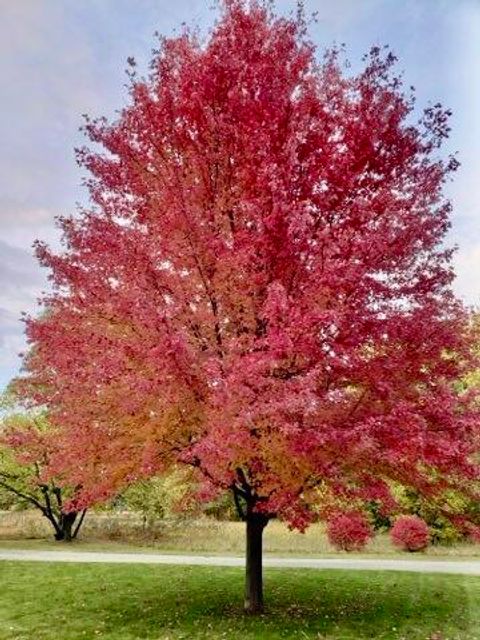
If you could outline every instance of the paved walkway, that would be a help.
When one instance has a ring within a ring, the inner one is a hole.
[[[0,550],[0,560],[55,562],[96,563],[118,563],[196,565],[243,567],[245,562],[244,558],[229,556],[178,555],[150,553],[125,553],[72,551]],[[480,561],[475,561],[396,559],[334,558],[330,559],[308,558],[283,558],[267,556],[263,558],[265,567],[323,569],[375,570],[411,571],[425,573],[447,573],[471,575],[480,575]]]

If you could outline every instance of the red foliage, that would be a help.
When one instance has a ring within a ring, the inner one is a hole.
[[[405,515],[399,517],[394,524],[390,532],[391,539],[394,545],[406,551],[418,551],[424,549],[428,546],[430,539],[430,535],[428,527],[425,521],[420,517],[412,515]]]
[[[340,550],[351,551],[360,550],[364,548],[373,535],[373,530],[366,517],[361,512],[351,511],[352,512],[339,513],[334,516],[328,521],[327,530],[327,535],[330,543]]]
[[[464,522],[462,526],[457,528],[462,529],[465,535],[471,541],[477,544],[480,544],[480,526],[475,524],[471,522]]]
[[[55,460],[61,449],[57,444],[56,434],[54,430],[48,427],[44,417],[37,419],[26,415],[22,416],[6,417],[2,422],[2,430],[0,434],[0,447],[4,448],[9,451],[17,462],[25,468],[25,477],[33,487],[37,487],[48,481],[51,474],[50,463]],[[59,478],[55,480],[60,484]]]
[[[472,528],[469,533],[470,540],[478,544],[480,544],[480,526],[475,526],[477,527],[472,527]]]
[[[26,322],[31,349],[22,390],[35,403],[45,405],[63,437],[64,451],[53,466],[81,488],[81,505],[103,499],[139,476],[155,474],[180,463],[191,465],[213,486],[232,489],[239,502],[303,528],[311,521],[310,504],[319,504],[315,487],[321,482],[327,499],[389,500],[388,478],[407,482],[422,491],[466,486],[480,473],[471,456],[480,423],[466,396],[458,399],[451,384],[469,363],[464,311],[451,292],[451,252],[443,246],[451,209],[441,190],[457,163],[437,152],[448,131],[448,113],[439,106],[428,108],[414,125],[413,101],[394,72],[395,57],[374,47],[359,75],[345,77],[338,52],[330,50],[318,64],[300,23],[275,17],[256,3],[230,0],[206,44],[189,32],[163,41],[146,80],[132,78],[129,103],[115,122],[87,120],[85,131],[97,150],[79,149],[79,160],[90,173],[91,207],[75,218],[60,218],[64,251],[58,255],[39,242],[36,254],[52,275],[53,293],[43,300],[49,313]]]

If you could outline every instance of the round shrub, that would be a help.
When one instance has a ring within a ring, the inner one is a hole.
[[[476,544],[480,544],[480,526],[472,524],[469,524],[465,529],[466,535],[470,541]]]
[[[428,546],[430,539],[429,529],[425,521],[420,517],[412,515],[405,515],[399,517],[392,528],[390,533],[391,539],[394,545],[404,550],[412,552],[424,549]]]
[[[356,511],[335,514],[327,523],[327,535],[330,543],[338,549],[346,551],[357,551],[364,548],[373,535],[372,527],[371,526],[363,513]]]

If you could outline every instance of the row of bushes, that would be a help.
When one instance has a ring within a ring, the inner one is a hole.
[[[364,513],[356,511],[337,513],[328,521],[327,530],[328,539],[333,546],[340,550],[349,551],[359,551],[366,546],[374,534],[374,529]],[[432,541],[431,531],[426,521],[417,515],[400,515],[395,521],[389,532],[391,541],[396,547],[405,551],[414,552],[424,550]],[[480,542],[480,530],[475,527],[467,530],[466,534],[475,542]]]
[[[467,513],[473,522],[480,522],[480,508],[474,503],[467,504],[464,498],[454,495],[445,495],[436,502],[432,499],[427,500],[416,492],[399,486],[392,488],[397,505],[396,515],[386,514],[378,502],[371,502],[367,513],[346,510],[331,517],[327,524],[327,532],[330,543],[341,550],[354,550],[363,548],[373,536],[375,532],[388,532],[395,547],[409,551],[416,551],[426,548],[429,544],[438,545],[453,545],[467,538],[476,542],[480,541],[480,527],[460,527],[444,515],[446,500],[452,513]],[[174,474],[168,478],[147,480],[128,489],[118,502],[125,508],[140,512],[143,516],[144,528],[150,529],[164,517],[179,516],[177,505],[183,502],[183,516],[194,517],[200,515],[197,505],[186,505],[182,498],[185,491],[184,477]],[[239,519],[228,491],[202,508],[200,513],[218,520],[232,521]],[[478,509],[478,513],[473,513],[472,509]]]
[[[392,487],[397,507],[395,515],[385,513],[380,503],[371,502],[367,513],[357,512],[344,503],[343,512],[331,517],[327,529],[330,542],[339,549],[351,550],[363,548],[377,531],[389,531],[394,545],[410,550],[418,550],[429,544],[454,544],[466,538],[474,539],[480,536],[480,505],[472,501],[469,505],[459,496],[446,494],[436,502],[432,499],[427,500],[413,491],[398,487]],[[116,538],[141,537],[154,539],[159,535],[163,535],[166,521],[177,521],[183,517],[194,519],[205,515],[220,521],[239,520],[230,494],[226,492],[210,503],[200,508],[198,502],[188,498],[188,479],[180,471],[165,477],[148,479],[131,486],[111,502],[95,509],[98,515],[103,511],[102,526],[102,537]],[[460,527],[444,514],[447,505],[451,514],[468,514],[469,521],[477,523],[477,528]],[[0,490],[0,507],[8,510],[29,507],[28,503],[17,502],[2,504],[2,494]],[[94,519],[90,513],[86,520],[87,530]],[[4,492],[6,497],[19,501],[17,496]],[[398,512],[408,514],[411,518],[398,518]],[[133,514],[128,518],[116,516],[126,513]]]
[[[353,511],[348,513],[339,513],[330,519],[327,526],[327,533],[330,543],[338,549],[346,551],[358,551],[364,548],[374,535],[373,527],[363,513]],[[404,551],[419,551],[425,549],[430,541],[430,534],[428,526],[424,520],[414,515],[403,515],[396,520],[390,531],[390,537],[393,544]]]
[[[465,518],[469,521],[480,525],[480,503],[466,498],[453,492],[447,492],[439,497],[426,498],[414,490],[397,486],[392,489],[398,505],[398,511],[404,514],[415,515],[425,521],[429,528],[431,543],[444,545],[455,544],[471,533],[467,530],[457,526],[455,522],[456,518]],[[376,502],[371,502],[368,509],[370,521],[376,531],[390,531],[395,521],[395,515],[389,515],[384,513],[380,504]]]

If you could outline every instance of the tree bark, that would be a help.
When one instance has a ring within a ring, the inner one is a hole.
[[[86,513],[87,509],[83,509],[81,513],[80,517],[76,524],[74,531],[73,529],[72,539],[76,539],[79,532],[82,526]]]
[[[77,516],[77,512],[70,512],[68,513],[61,513],[59,520],[59,531],[55,535],[55,539],[58,541],[71,542],[73,538],[72,531],[73,526]]]
[[[72,528],[74,523],[77,516],[77,512],[71,512],[63,515],[63,520],[64,538],[65,542],[72,542]]]
[[[244,609],[246,613],[254,615],[264,612],[263,587],[263,570],[262,563],[263,541],[263,531],[269,519],[263,514],[255,513],[250,511],[246,516],[246,570],[245,593]]]

